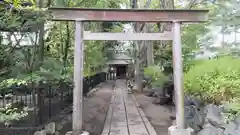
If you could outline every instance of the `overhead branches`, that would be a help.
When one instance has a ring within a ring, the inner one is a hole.
[[[146,4],[145,4],[144,8],[149,8],[152,0],[147,0]],[[143,31],[143,29],[145,25],[145,23],[140,26],[140,31]]]
[[[0,26],[0,30],[3,31],[12,31],[10,32],[19,31],[36,31],[38,23],[43,21],[47,16],[46,11],[44,11],[40,9],[35,7],[36,6],[31,6],[26,4],[18,3],[20,1],[16,1],[16,3],[3,3],[2,1],[0,8],[0,21],[1,19]],[[21,6],[23,5],[28,5],[26,6]]]

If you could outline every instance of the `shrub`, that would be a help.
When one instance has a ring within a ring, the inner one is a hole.
[[[186,59],[185,61],[184,59],[183,66],[183,70],[185,73],[189,71],[190,69],[196,65],[200,65],[201,64],[205,61],[207,60],[198,60]]]
[[[187,94],[201,98],[204,101],[219,104],[223,101],[229,101],[234,98],[237,98],[240,94],[240,63],[239,65],[240,59],[234,59],[230,57],[222,57],[222,58],[211,60],[206,60],[196,64],[189,69],[189,70],[184,76],[184,88]]]
[[[154,66],[149,66],[144,69],[144,75],[150,77],[151,79],[151,83],[153,87],[162,87],[163,83],[167,81],[167,78],[164,74],[159,66],[153,65]]]
[[[5,123],[3,124],[7,125],[14,121],[18,121],[27,116],[28,115],[28,111],[29,111],[33,110],[25,106],[23,102],[17,102],[12,104],[7,104],[4,108],[0,108],[0,123]]]
[[[233,100],[226,102],[223,103],[224,114],[226,122],[228,122],[232,121],[238,117],[240,116],[240,105],[239,101],[240,101],[239,99],[233,99]]]

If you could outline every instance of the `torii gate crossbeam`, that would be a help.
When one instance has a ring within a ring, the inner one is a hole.
[[[76,26],[75,35],[74,63],[74,80],[73,113],[73,135],[79,135],[82,131],[82,120],[83,122],[82,113],[82,103],[83,97],[82,93],[83,85],[83,74],[84,40],[173,40],[173,45],[172,49],[173,53],[174,84],[175,96],[176,100],[176,117],[177,131],[171,131],[180,135],[187,135],[187,131],[184,131],[185,127],[184,112],[184,101],[182,61],[181,32],[180,28],[182,23],[197,22],[202,22],[207,21],[208,17],[207,14],[209,10],[160,10],[138,9],[100,9],[78,8],[49,8],[49,10],[53,16],[52,20],[57,21],[75,21]],[[90,22],[95,21],[101,22],[105,21],[132,22],[169,22],[173,23],[173,29],[172,33],[139,33],[94,33],[84,32],[83,22]]]

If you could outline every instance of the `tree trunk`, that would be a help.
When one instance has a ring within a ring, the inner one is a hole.
[[[147,65],[149,66],[154,64],[154,59],[153,50],[154,50],[153,46],[153,44],[154,46],[153,41],[146,41],[147,49]],[[149,24],[146,25],[146,26],[148,30],[148,32],[154,32],[152,29],[153,26]]]
[[[174,9],[174,0],[160,0],[160,9]],[[160,32],[168,31],[172,31],[172,27],[171,23],[161,23],[159,27]]]
[[[160,9],[174,9],[174,0],[160,0]],[[160,32],[168,31],[172,31],[172,24],[170,23],[159,23],[158,26]],[[159,50],[164,50],[162,49],[166,48],[167,45],[172,45],[172,41],[160,41],[160,47],[161,49]],[[160,65],[163,66],[164,60],[161,59],[160,61]]]
[[[69,22],[66,22],[66,36],[64,50],[63,63],[64,67],[67,67],[67,63],[68,59],[67,60],[68,57],[68,53],[69,49],[70,45],[69,47],[70,41],[70,35]]]
[[[39,45],[39,60],[41,64],[42,64],[42,63],[44,59],[44,22],[41,22],[39,25],[39,29],[40,27],[39,32],[39,43],[38,41]],[[44,6],[44,1],[43,0],[39,0],[38,3],[39,8],[43,8]]]
[[[224,28],[223,26],[221,31],[222,35],[222,48],[224,48],[225,44],[224,46],[225,42],[224,40],[225,40],[224,32]]]
[[[236,48],[237,46],[237,26],[235,24],[234,29],[234,44]]]

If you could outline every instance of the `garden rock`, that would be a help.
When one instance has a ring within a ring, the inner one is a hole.
[[[237,124],[239,127],[240,125],[240,116],[239,116],[237,117],[236,118],[234,121],[236,125]]]
[[[185,117],[186,125],[187,127],[191,127],[193,129],[198,132],[199,131],[201,130],[205,120],[205,117],[204,112],[195,106],[191,105],[192,106],[185,106]]]
[[[192,99],[188,97],[185,97],[185,105],[184,107],[185,111],[185,115],[186,127],[190,127],[195,130],[195,132],[199,135],[240,135],[240,116],[236,118],[233,122],[229,123],[225,123],[225,119],[223,113],[225,109],[225,111],[227,110],[227,106],[218,106],[211,104],[208,105],[204,107],[203,108],[201,102]]]
[[[237,125],[236,124],[232,122],[232,123],[227,124],[225,128],[224,135],[238,135],[239,130],[238,132],[237,129]]]
[[[200,107],[203,103],[200,101],[196,99],[191,98],[187,96],[185,96],[184,101],[185,106],[189,106],[193,105],[197,107]]]
[[[58,131],[57,131],[53,134],[56,135],[60,135],[62,134]]]
[[[42,131],[37,131],[33,134],[36,135],[47,135],[47,131],[45,130],[40,130]]]
[[[200,125],[199,125],[195,123],[194,119],[190,119],[186,120],[186,127],[191,127],[194,131],[198,132],[203,129],[202,128]]]
[[[224,135],[224,133],[222,129],[214,127],[215,126],[209,125],[207,126],[199,132],[198,133],[197,135]]]
[[[193,119],[194,116],[197,110],[196,110],[195,106],[186,106],[184,107],[185,113],[185,118],[188,119]]]
[[[48,132],[46,133],[53,134],[54,134],[56,130],[56,123],[52,122],[50,124],[49,122],[46,126],[45,124],[45,130]]]
[[[196,130],[194,131],[198,131],[197,132],[201,130],[203,125],[204,125],[205,119],[205,118],[204,114],[200,112],[196,112],[196,114],[194,116],[193,120],[193,124],[192,128]]]
[[[62,130],[63,126],[61,123],[56,123],[56,130],[58,131]]]
[[[237,125],[237,130],[236,128],[238,135],[239,135],[240,131],[240,125]]]
[[[212,126],[210,122],[209,124],[209,122],[206,118],[202,127],[203,128],[208,128],[206,127]]]
[[[225,104],[221,105],[221,108],[223,108],[223,112],[225,113],[229,112],[230,108],[231,108],[229,104]]]
[[[224,116],[222,114],[222,109],[221,109],[217,106],[210,104],[211,105],[207,105],[205,108],[206,114],[206,118],[213,126],[217,127],[217,128],[225,126],[224,125]]]

